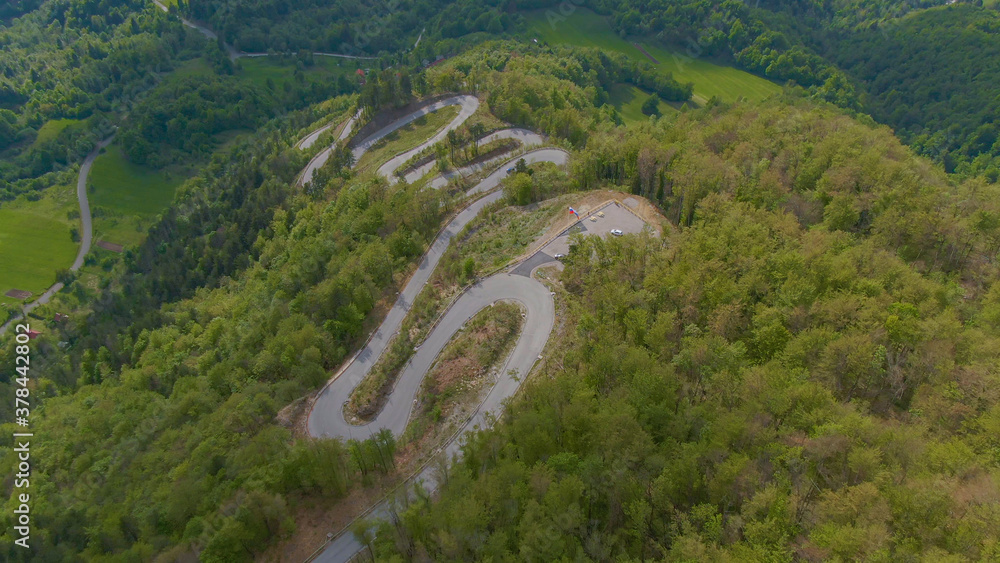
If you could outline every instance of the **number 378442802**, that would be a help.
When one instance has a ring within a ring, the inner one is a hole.
[[[16,372],[14,405],[15,409],[15,420],[18,425],[24,427],[28,426],[28,421],[30,413],[30,406],[29,399],[30,391],[28,386],[30,363],[30,341],[33,334],[28,324],[17,324],[15,328],[15,342],[14,371]]]

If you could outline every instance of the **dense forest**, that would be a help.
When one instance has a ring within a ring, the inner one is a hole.
[[[165,82],[154,88],[133,107],[120,130],[119,142],[131,162],[159,167],[171,162],[207,157],[216,146],[214,136],[227,131],[257,129],[273,116],[304,107],[335,95],[350,93],[357,89],[357,82],[342,74],[331,80],[305,80],[302,71],[314,63],[311,57],[290,57],[298,66],[292,79],[279,86],[272,81],[262,83],[233,75],[229,64],[223,65],[227,72],[183,76]]]
[[[544,49],[512,56],[517,43],[491,43],[426,71],[428,94],[465,82],[481,90],[495,115],[566,140],[580,148],[570,172],[577,189],[619,187],[657,202],[673,225],[665,238],[583,239],[569,256],[561,279],[572,322],[559,355],[529,387],[499,427],[472,440],[437,504],[415,503],[372,548],[383,555],[546,560],[562,555],[692,558],[844,558],[954,554],[989,559],[996,483],[992,373],[998,334],[995,255],[1000,239],[996,189],[978,180],[957,184],[909,152],[890,133],[802,99],[775,100],[764,106],[720,104],[628,129],[618,127],[601,94],[624,69],[594,50]],[[295,440],[273,419],[280,408],[318,385],[364,336],[366,319],[435,232],[447,208],[440,195],[341,171],[307,194],[289,189],[306,156],[290,148],[297,130],[316,116],[307,110],[278,120],[212,163],[154,228],[143,246],[129,251],[89,315],[39,343],[47,375],[38,392],[49,395],[39,429],[49,437],[38,454],[44,502],[35,508],[46,559],[201,555],[202,561],[245,560],[294,528],[291,511],[304,494],[334,500],[388,465],[374,462],[396,446],[388,436],[366,444]],[[54,337],[73,342],[70,354],[55,347]],[[8,559],[21,555],[5,542]]]
[[[474,32],[501,33],[512,25],[505,2],[494,0],[483,2],[468,0],[420,0],[413,2],[381,2],[361,3],[349,0],[309,0],[292,4],[281,1],[264,1],[183,0],[179,3],[181,11],[221,31],[221,36],[239,50],[251,52],[312,50],[357,55],[375,55],[403,51],[413,46],[424,28],[429,36],[455,38]]]
[[[0,187],[0,200],[10,199],[18,194],[47,187],[51,183],[42,176],[62,167],[77,163],[101,138],[111,131],[113,115],[158,81],[157,74],[171,69],[174,61],[185,53],[190,57],[201,42],[187,33],[182,26],[141,0],[119,3],[50,0],[20,17],[0,27]]]
[[[997,122],[1000,117],[1000,102],[996,95],[996,86],[1000,81],[1000,12],[979,9],[970,5],[956,5],[914,14],[890,26],[847,35],[832,48],[829,55],[843,68],[863,83],[868,97],[866,108],[878,121],[892,125],[900,138],[921,153],[942,163],[948,172],[984,175],[993,183],[1000,177],[1000,148]]]

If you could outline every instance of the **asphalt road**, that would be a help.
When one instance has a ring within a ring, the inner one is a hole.
[[[502,197],[502,191],[493,191],[475,202],[457,215],[437,237],[383,322],[366,345],[337,377],[321,392],[308,419],[308,430],[311,435],[363,439],[384,427],[391,429],[396,436],[404,429],[412,410],[414,398],[422,380],[440,352],[462,326],[478,312],[498,301],[505,300],[520,302],[526,310],[524,327],[495,384],[481,405],[443,450],[446,460],[460,454],[460,437],[473,429],[487,427],[490,419],[499,414],[506,399],[513,395],[540,355],[550,335],[554,322],[554,305],[550,292],[539,282],[529,277],[501,273],[485,279],[462,294],[447,311],[401,373],[386,405],[375,420],[366,425],[354,426],[344,419],[343,404],[374,364],[400,326],[413,301],[422,289],[454,236],[488,205]],[[350,533],[343,533],[333,539],[314,560],[325,563],[347,563],[365,547]],[[568,161],[568,153],[558,149],[539,149],[520,156],[530,163],[549,161],[561,165]],[[467,193],[474,194],[493,190],[507,174],[506,170],[518,159],[511,159]],[[430,491],[437,490],[438,477],[432,465],[413,478]],[[381,502],[366,514],[367,518],[383,519],[391,515],[389,502]]]
[[[485,136],[477,141],[477,145],[481,146],[499,139],[514,139],[520,142],[522,147],[526,149],[543,144],[544,140],[542,136],[532,131],[520,128],[509,128],[496,131]],[[443,181],[445,186],[453,178],[467,176],[496,165],[497,161],[504,156],[499,156],[488,161],[449,171],[436,178],[433,182]],[[416,168],[404,176],[406,182],[412,184],[433,170],[437,165],[437,160],[432,161]],[[379,170],[394,184],[398,179],[394,174],[396,168],[390,169],[384,167]],[[443,187],[432,183],[431,187],[438,188]]]
[[[297,143],[296,148],[303,150],[309,149],[318,139],[320,135],[321,135],[335,125],[335,123],[329,123],[313,131]]]
[[[441,100],[423,107],[398,120],[378,131],[354,148],[354,161],[358,162],[367,150],[384,137],[398,129],[425,115],[451,105],[456,105],[460,106],[459,114],[444,128],[424,142],[417,146],[390,159],[379,168],[379,172],[389,178],[396,169],[420,151],[441,141],[446,137],[448,132],[456,129],[475,113],[479,106],[479,101],[477,97],[469,95],[458,95]]]
[[[508,175],[507,169],[515,166],[518,160],[524,159],[527,165],[543,162],[551,162],[560,166],[565,165],[568,161],[568,153],[562,149],[552,148],[543,148],[531,151],[509,159],[498,167],[493,173],[467,192],[469,194],[481,193],[490,191],[499,186],[501,180]],[[438,180],[437,179],[431,183],[432,188]]]
[[[476,313],[500,300],[520,301],[526,311],[525,325],[507,365],[501,372],[500,380],[491,392],[483,409],[492,410],[501,406],[499,402],[517,389],[517,382],[507,372],[514,368],[520,377],[527,374],[545,345],[554,322],[554,308],[550,292],[539,282],[528,278],[504,273],[487,278],[464,293],[449,309],[400,374],[387,404],[374,420],[365,425],[355,426],[344,419],[342,406],[358,383],[362,380],[376,359],[373,351],[357,361],[331,385],[325,389],[316,404],[309,420],[309,429],[312,434],[359,439],[365,439],[386,427],[398,436],[403,432],[410,416],[414,399],[424,376],[442,350],[454,336]],[[382,326],[383,335],[390,336],[396,331],[388,334]]]
[[[81,233],[81,245],[76,258],[70,269],[75,272],[82,266],[86,255],[89,251],[92,243],[92,221],[86,187],[89,174],[93,164],[102,149],[106,147],[112,142],[114,135],[100,142],[95,148],[85,159],[78,174],[77,193],[80,209],[80,214],[82,226]]]
[[[401,292],[395,303],[369,341],[335,380],[330,383],[320,394],[309,417],[308,428],[311,435],[350,438],[366,438],[383,427],[391,428],[396,435],[405,427],[415,391],[424,372],[415,373],[416,383],[410,382],[405,373],[401,375],[386,406],[374,421],[366,425],[355,425],[344,419],[343,405],[355,387],[362,381],[399,329],[414,300],[427,282],[453,238],[487,206],[503,197],[502,191],[494,191],[476,201],[457,214],[440,233],[420,262],[416,271]],[[567,153],[559,149],[539,149],[520,156],[529,162],[549,161],[561,165],[567,161]],[[475,194],[493,190],[507,174],[508,161],[467,193]],[[416,366],[429,352],[425,349],[439,329],[448,332],[443,322],[431,334],[411,361]],[[508,293],[501,288],[495,288],[489,278],[481,283],[497,290],[493,301],[508,298]],[[471,311],[465,306],[460,310],[471,318],[479,309]],[[545,318],[537,320],[544,325]],[[543,287],[532,280],[539,287]]]
[[[413,153],[438,142],[446,136],[448,131],[458,128],[463,123],[478,109],[479,101],[476,97],[465,95],[455,96],[429,104],[395,121],[372,134],[353,149],[352,155],[355,163],[376,143],[388,135],[425,115],[451,105],[461,105],[459,114],[444,128],[435,135],[411,151],[407,151],[404,155]],[[300,186],[312,180],[316,170],[324,166],[332,153],[333,147],[328,147],[315,156],[301,173],[298,182]],[[395,169],[410,158],[398,155],[381,167],[380,171],[388,167],[390,177]],[[337,141],[344,140],[353,128],[358,117],[357,115],[348,122]]]

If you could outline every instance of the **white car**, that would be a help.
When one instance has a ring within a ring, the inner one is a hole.
[[[611,229],[610,232],[612,235],[617,236],[621,236],[623,235],[623,231],[619,229]]]
[[[553,257],[557,260],[561,260],[566,257],[565,256],[565,255],[561,253],[556,253]]]

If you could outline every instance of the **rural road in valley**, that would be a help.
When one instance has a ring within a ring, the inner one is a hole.
[[[76,258],[69,270],[76,271],[83,265],[85,257],[90,249],[92,241],[92,220],[87,193],[87,180],[92,166],[102,149],[106,147],[112,142],[114,135],[100,142],[86,158],[81,166],[78,176],[77,189],[77,195],[79,203],[82,227],[81,236],[81,245]]]
[[[69,270],[78,271],[82,266],[92,244],[92,221],[86,187],[89,174],[93,164],[102,149],[108,146],[114,138],[114,133],[110,137],[99,142],[92,152],[88,154],[81,166],[78,174],[77,191],[81,222],[81,244],[76,258]],[[27,304],[22,307],[23,315],[15,315],[0,327],[0,335],[4,334],[10,325],[22,318],[39,305],[47,304],[52,297],[64,287],[63,283],[57,281],[37,299]]]
[[[203,24],[178,16],[183,25],[196,30],[207,38],[212,41],[216,41],[218,37],[216,33]],[[236,50],[235,48],[227,43],[224,43],[226,51],[231,59],[235,59],[243,57],[252,58],[271,56],[271,53],[250,53]],[[336,53],[320,52],[313,52],[313,56],[323,56],[357,60],[373,60],[378,57],[350,55]],[[164,12],[169,13],[169,8],[159,0],[153,0],[153,2],[158,8]]]

